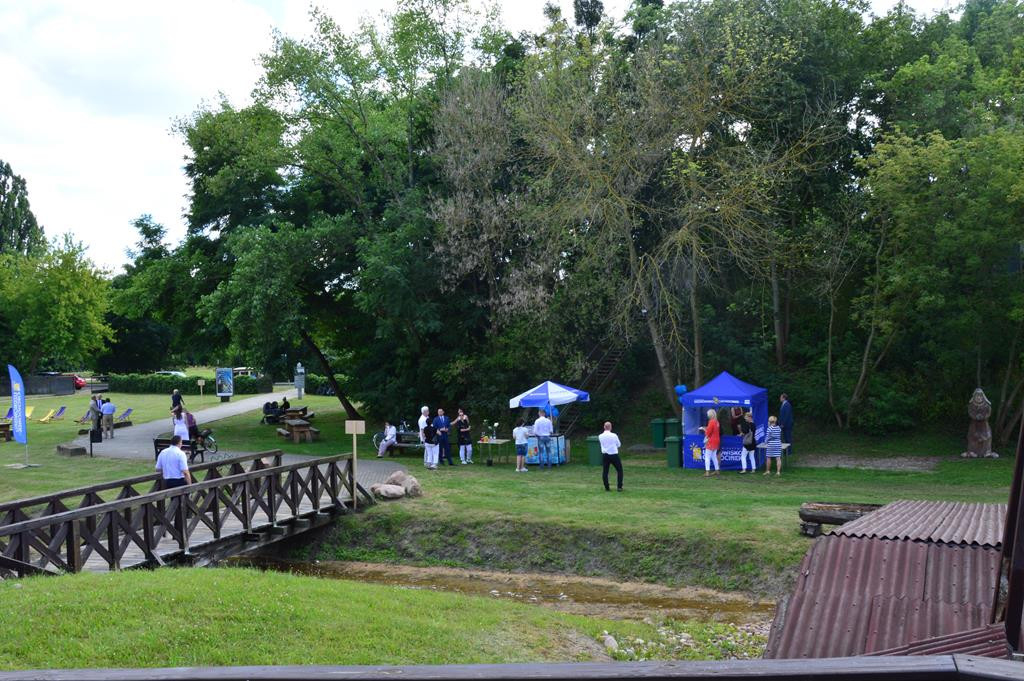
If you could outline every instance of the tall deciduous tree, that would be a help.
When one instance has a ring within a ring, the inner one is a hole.
[[[25,180],[14,173],[10,165],[0,159],[0,254],[9,253],[27,255],[41,250],[45,245],[43,232],[30,208]]]

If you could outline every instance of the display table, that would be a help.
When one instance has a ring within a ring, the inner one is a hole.
[[[554,435],[550,436],[550,461],[541,461],[538,446],[538,437],[531,435],[528,439],[528,447],[527,451],[526,464],[531,465],[558,465],[568,463],[568,450],[565,437],[561,435]]]
[[[504,446],[511,442],[511,439],[489,438],[486,440],[478,440],[477,444],[487,446],[487,465],[491,465],[495,459],[502,459],[507,463],[509,456],[508,448]]]

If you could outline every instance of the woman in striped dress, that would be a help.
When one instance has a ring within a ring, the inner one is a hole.
[[[770,475],[771,461],[774,459],[776,463],[776,476],[781,475],[782,450],[781,428],[777,423],[777,417],[771,415],[768,420],[768,425],[765,438],[766,448],[766,469],[764,473],[765,476]]]

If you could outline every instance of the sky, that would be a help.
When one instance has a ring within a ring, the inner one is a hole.
[[[173,124],[224,94],[234,105],[245,105],[260,74],[256,59],[270,48],[273,28],[296,38],[309,33],[308,3],[303,0],[179,0],[174,3],[103,0],[84,2],[73,0],[0,0],[0,155],[27,183],[31,208],[50,238],[69,233],[87,247],[87,255],[99,266],[114,273],[128,260],[125,251],[138,239],[131,221],[146,213],[168,229],[168,241],[175,245],[183,234],[189,187],[182,169],[186,149]],[[315,4],[329,12],[343,27],[355,29],[360,19],[393,8],[395,0],[321,0]],[[506,26],[513,31],[542,29],[544,0],[497,0]],[[930,14],[949,6],[948,0],[909,0],[916,11]],[[607,14],[621,19],[630,0],[603,0]],[[880,15],[896,2],[892,0],[873,0],[873,11]],[[560,0],[564,15],[572,18],[572,0]]]

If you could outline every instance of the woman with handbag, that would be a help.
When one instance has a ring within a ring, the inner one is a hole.
[[[743,418],[738,425],[742,434],[742,447],[740,451],[741,457],[741,474],[747,473],[747,462],[749,457],[750,467],[750,473],[756,471],[756,428],[753,421],[752,412],[748,410],[744,413]]]
[[[698,429],[705,433],[704,448],[705,478],[711,475],[710,469],[713,462],[716,476],[720,474],[719,467],[718,453],[720,445],[720,425],[718,419],[717,412],[713,409],[708,409],[707,413],[708,421],[707,426]]]

